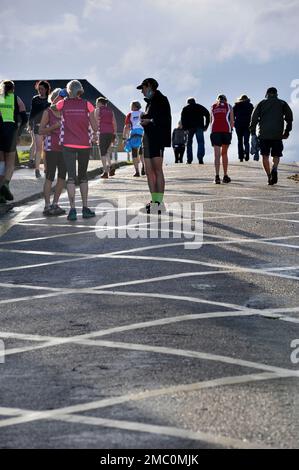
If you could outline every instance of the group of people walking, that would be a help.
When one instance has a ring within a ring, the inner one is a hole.
[[[185,150],[187,145],[187,164],[191,164],[193,160],[193,140],[195,135],[197,140],[197,156],[199,165],[204,163],[205,149],[204,133],[211,127],[210,141],[214,149],[215,163],[215,183],[220,185],[221,181],[219,174],[221,157],[223,166],[223,183],[231,182],[228,172],[228,149],[232,140],[233,129],[235,129],[238,140],[238,157],[241,162],[250,160],[250,153],[254,155],[254,160],[259,161],[259,151],[263,158],[263,164],[268,177],[268,185],[277,184],[277,167],[283,151],[283,139],[287,139],[292,128],[293,114],[288,104],[284,101],[279,99],[277,89],[272,87],[267,90],[265,99],[260,102],[255,108],[246,94],[242,95],[232,107],[228,102],[226,96],[222,94],[218,96],[216,102],[212,105],[210,113],[204,106],[197,103],[194,98],[189,98],[181,114],[181,119],[172,135],[172,145],[175,157],[175,163],[182,163]],[[272,168],[270,171],[269,158],[270,154],[274,159]],[[259,138],[257,138],[256,130],[259,125]],[[252,137],[250,146],[250,134]]]
[[[146,212],[160,214],[164,209],[165,180],[163,170],[163,156],[165,147],[174,147],[176,163],[182,163],[186,145],[187,147],[187,163],[191,164],[193,160],[192,144],[195,135],[198,146],[197,156],[199,164],[204,164],[205,148],[204,133],[211,127],[210,140],[214,148],[215,164],[215,184],[221,184],[220,172],[221,160],[223,168],[222,183],[230,183],[231,179],[228,174],[228,150],[231,143],[233,130],[235,127],[238,138],[239,161],[249,161],[250,146],[249,142],[251,134],[256,156],[259,148],[263,159],[263,165],[270,185],[276,184],[278,180],[277,168],[283,151],[283,139],[287,139],[292,128],[293,114],[288,104],[279,98],[276,88],[269,88],[264,99],[254,108],[248,97],[243,94],[233,107],[228,102],[224,94],[219,95],[210,112],[193,98],[189,98],[181,114],[181,121],[171,135],[171,109],[168,99],[158,90],[159,84],[154,78],[146,78],[137,88],[144,96],[146,104],[144,113],[139,101],[132,101],[130,111],[126,117],[123,135],[125,150],[132,153],[135,170],[135,177],[146,174],[151,198],[150,202],[146,205]],[[114,114],[108,105],[108,100],[102,96],[98,98],[95,106],[90,102],[82,98],[84,90],[79,80],[71,80],[64,89],[57,88],[52,91],[48,81],[41,81],[36,84],[37,94],[32,100],[32,105],[29,117],[29,126],[35,151],[35,168],[36,178],[40,177],[39,165],[43,148],[45,152],[45,170],[46,176],[44,188],[45,202],[44,215],[62,215],[66,213],[58,204],[60,195],[65,185],[67,175],[67,189],[70,205],[68,220],[73,221],[77,220],[77,213],[75,201],[75,183],[79,183],[82,202],[82,216],[87,219],[95,216],[95,212],[88,207],[88,191],[87,170],[92,146],[99,147],[103,165],[102,178],[106,179],[115,174],[115,169],[111,162],[110,149],[116,137],[117,126]],[[26,110],[23,101],[15,95],[13,82],[6,80],[1,83],[0,96],[0,203],[14,199],[8,186],[13,172],[17,140],[27,122]],[[50,201],[52,184],[57,170],[58,175],[53,202]],[[273,167],[270,168],[269,156],[273,156]],[[259,136],[255,135],[257,126],[259,127]],[[140,158],[142,166],[140,171]]]

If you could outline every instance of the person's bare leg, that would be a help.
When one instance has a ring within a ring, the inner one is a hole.
[[[52,185],[52,181],[45,179],[44,188],[44,193],[45,205],[46,207],[50,206],[50,201]]]
[[[280,157],[273,157],[273,169],[274,167],[277,171],[278,167],[280,161]]]
[[[58,206],[58,202],[61,194],[65,186],[65,180],[61,178],[58,178],[57,181],[54,196],[53,200],[53,204],[57,204]]]
[[[163,158],[161,157],[156,157],[152,159],[152,163],[156,181],[155,186],[155,192],[160,194],[164,194],[165,188],[165,180],[163,170]]]
[[[134,148],[133,150],[132,148],[132,154],[133,162],[136,174],[139,174],[139,162],[138,149]]]
[[[108,173],[109,169],[107,166],[107,155],[103,155],[105,156],[101,156],[102,163],[103,167],[103,171],[104,173]]]
[[[15,152],[8,152],[10,153],[5,153],[5,173],[4,180],[8,182],[10,182],[12,178],[14,172],[15,166]]]
[[[29,150],[29,157],[30,161],[34,161],[36,156],[36,144],[34,132],[30,131],[31,139],[32,139],[31,144]]]
[[[35,169],[39,171],[40,169],[40,163],[42,155],[43,149],[43,140],[42,136],[35,134],[36,149],[35,168]]]
[[[106,155],[108,172],[110,171],[112,165],[111,162],[111,150],[109,149]]]
[[[222,162],[224,174],[224,176],[227,176],[228,168],[228,150],[229,146],[228,145],[224,145],[223,144],[221,153],[222,155]]]
[[[269,156],[264,156],[262,157],[263,159],[263,166],[265,171],[268,176],[269,176],[271,172],[270,167]]]
[[[69,182],[67,184],[67,188],[68,196],[71,208],[72,209],[76,208],[75,207],[75,183]]]
[[[89,207],[87,206],[88,194],[88,183],[87,181],[80,184],[80,190],[82,201],[82,207]]]
[[[4,182],[5,170],[5,165],[4,152],[0,152],[0,189],[3,182]]]
[[[217,146],[214,146],[214,152],[215,168],[216,176],[219,176],[220,168],[220,163],[221,151],[221,147]]]
[[[152,159],[148,158],[145,158],[145,163],[146,173],[149,189],[151,194],[156,192],[156,176],[155,172],[153,168]]]

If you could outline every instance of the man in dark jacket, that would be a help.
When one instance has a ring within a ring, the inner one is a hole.
[[[245,160],[249,162],[250,154],[250,147],[249,140],[250,136],[249,127],[251,117],[254,107],[246,95],[242,95],[235,104],[233,108],[234,114],[235,123],[235,127],[238,139],[238,151],[239,161],[243,162],[245,154]]]
[[[181,120],[183,129],[188,131],[187,152],[187,163],[191,164],[193,160],[193,151],[192,147],[194,134],[196,137],[198,146],[197,155],[198,160],[199,164],[203,164],[203,160],[205,153],[204,132],[208,129],[210,122],[210,114],[208,110],[203,106],[197,103],[194,98],[189,98],[187,101],[187,106],[184,107],[181,114]]]
[[[171,111],[168,99],[158,89],[158,82],[153,78],[147,78],[136,88],[142,91],[145,97],[146,105],[145,113],[141,116],[141,123],[144,128],[144,155],[147,179],[152,198],[150,203],[147,204],[146,208],[148,213],[156,213],[160,214],[163,207],[163,201],[165,186],[165,181],[163,171],[163,156],[165,147],[171,147]]]
[[[263,165],[268,177],[268,185],[275,185],[278,181],[278,173],[277,171],[280,159],[283,155],[283,139],[287,139],[292,129],[293,115],[291,108],[286,102],[278,98],[278,93],[276,88],[272,87],[267,90],[266,98],[259,103],[255,108],[252,115],[250,126],[251,135],[255,135],[257,125],[259,128],[259,133],[260,151],[263,157]],[[272,172],[270,169],[269,156],[273,156],[273,165]]]

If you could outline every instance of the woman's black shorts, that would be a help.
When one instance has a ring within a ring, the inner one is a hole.
[[[0,125],[0,151],[7,153],[14,152],[16,151],[17,141],[17,129],[15,123],[9,122],[5,122]]]
[[[210,135],[210,137],[212,146],[217,146],[221,147],[223,145],[230,145],[232,140],[232,134],[228,132],[226,133],[219,132],[215,132]]]

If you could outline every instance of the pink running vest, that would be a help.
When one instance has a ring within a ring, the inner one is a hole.
[[[89,113],[86,100],[73,98],[71,99],[65,99],[62,114],[62,126],[60,136],[61,141],[64,146],[70,146],[89,147],[91,146],[90,139],[90,132]]]
[[[45,138],[45,151],[62,151],[62,147],[60,143],[60,128],[57,128],[48,135]],[[48,126],[50,127],[56,124],[61,122],[61,117],[57,117],[51,109],[48,109],[48,113],[49,119]]]
[[[101,106],[99,109],[99,130],[100,134],[112,134],[114,133],[113,122],[113,113],[111,109],[105,106]]]

